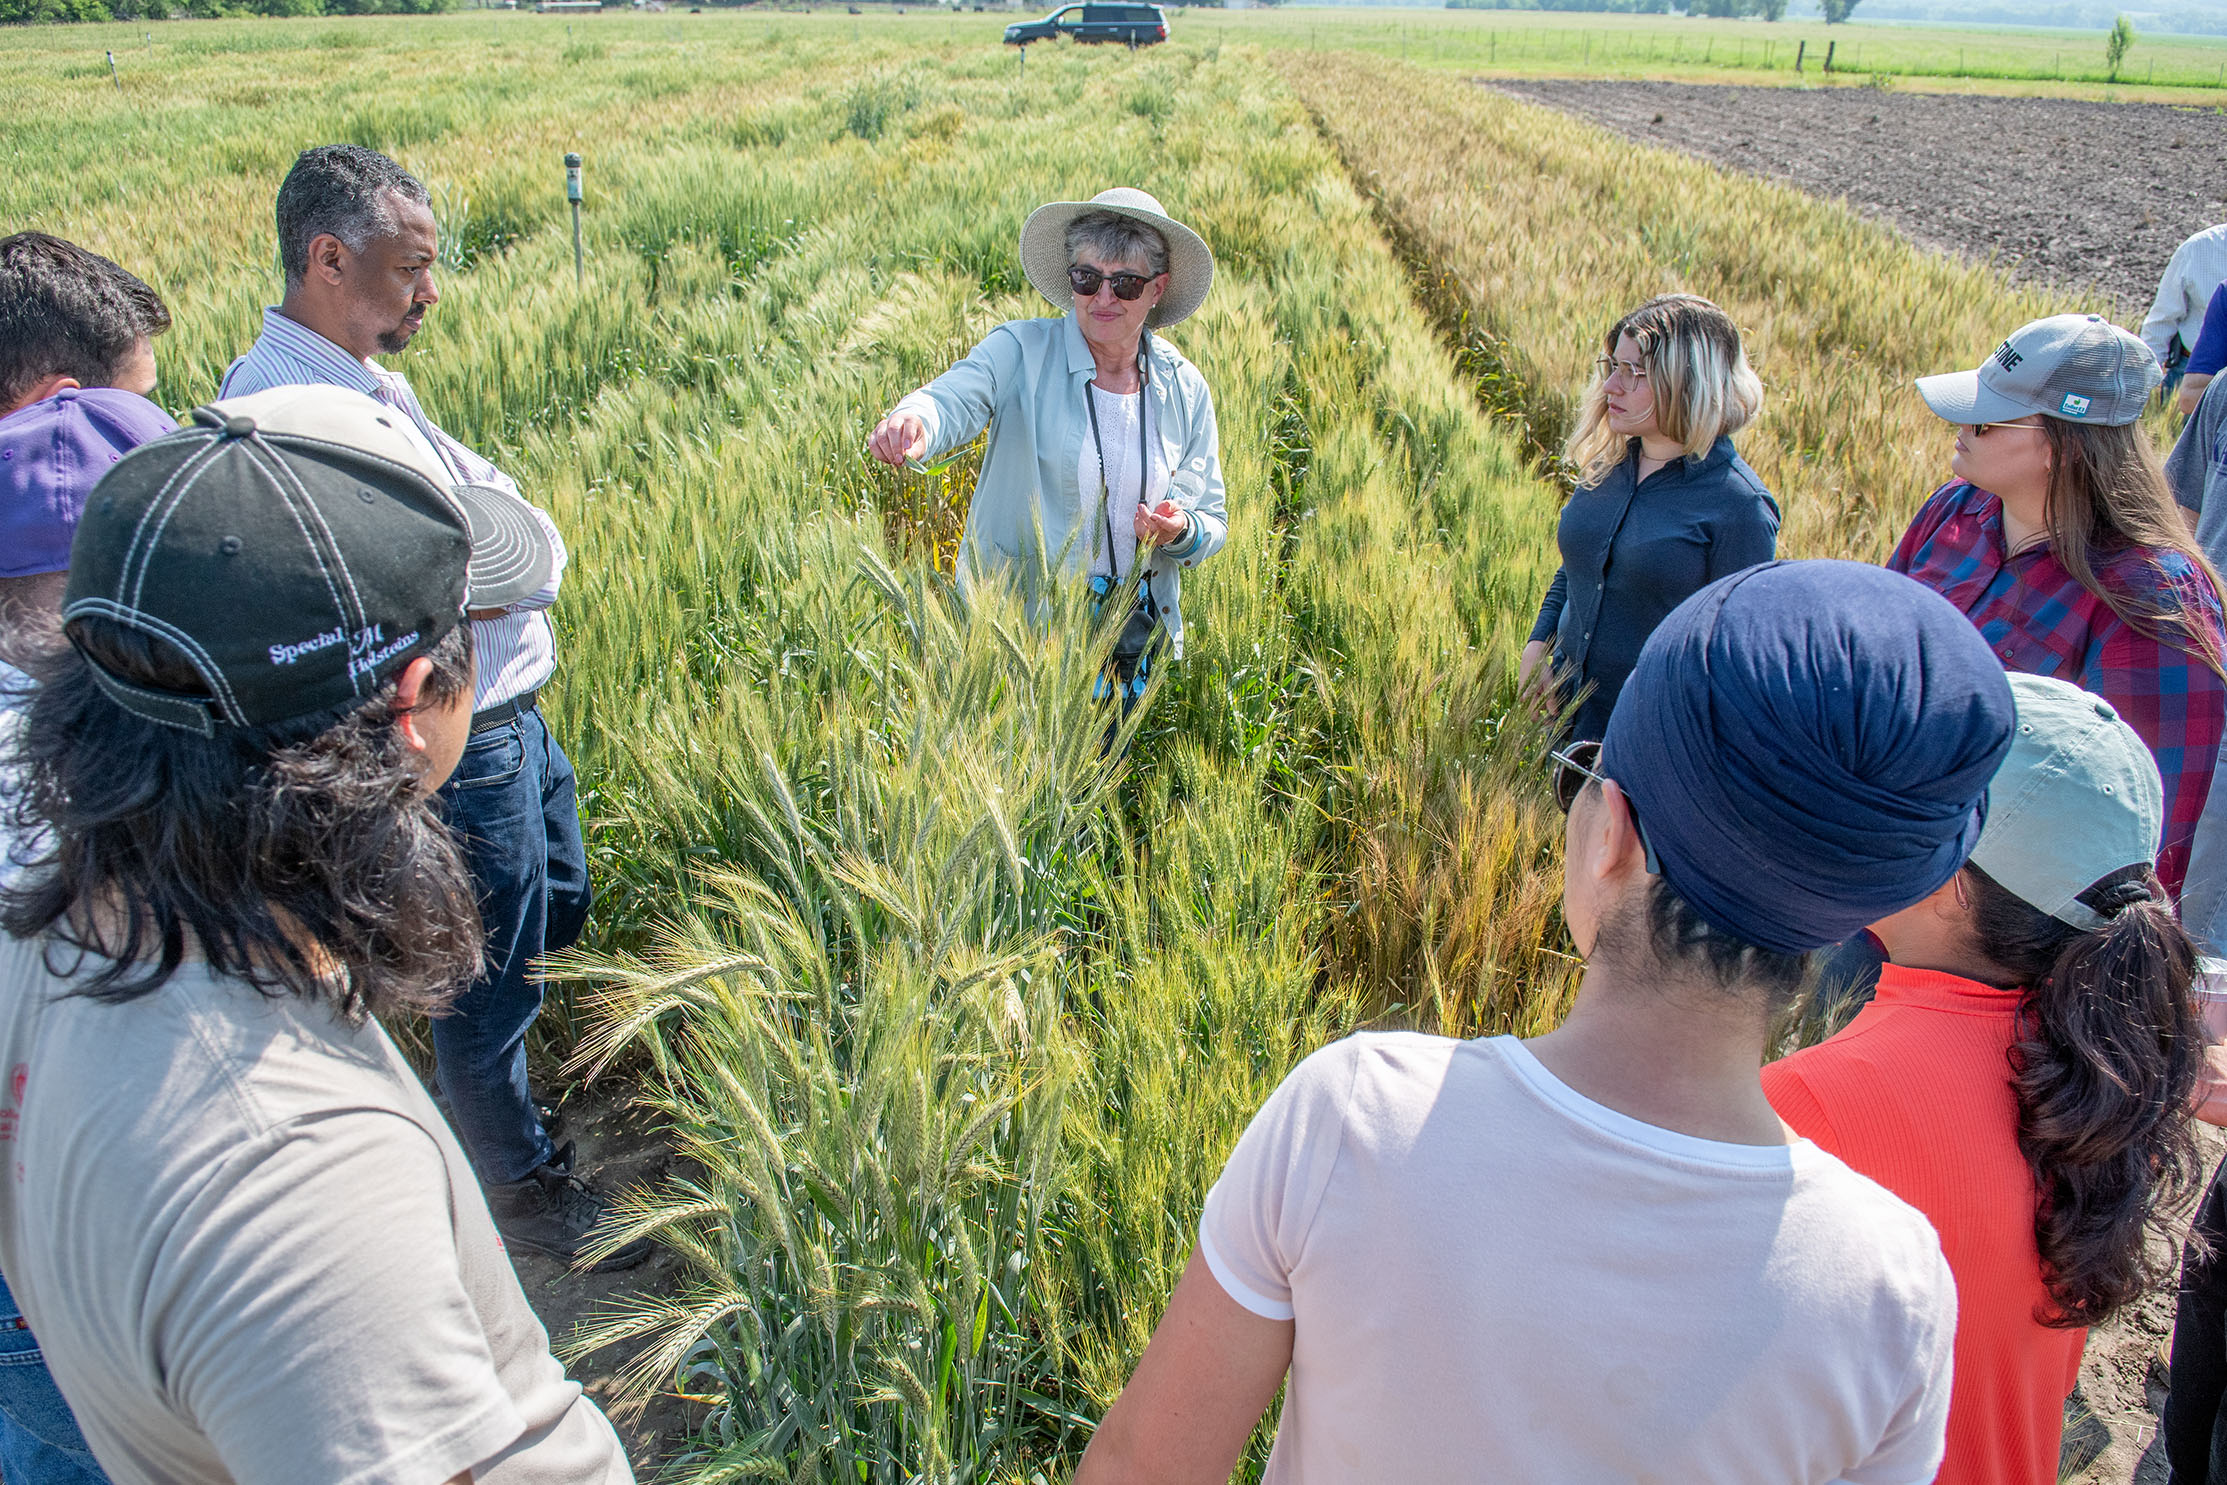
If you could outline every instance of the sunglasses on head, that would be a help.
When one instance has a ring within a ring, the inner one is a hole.
[[[1094,296],[1102,284],[1110,283],[1116,298],[1126,302],[1137,300],[1156,276],[1124,272],[1106,274],[1095,268],[1077,266],[1070,268],[1068,275],[1072,288],[1077,296],[1086,298]]]
[[[1561,811],[1567,815],[1588,782],[1607,783],[1607,776],[1597,770],[1603,744],[1596,740],[1579,740],[1549,752],[1548,757],[1554,769],[1553,784],[1556,801]],[[1659,864],[1653,847],[1640,823],[1636,806],[1625,796],[1634,830],[1643,848],[1646,869],[1650,875],[1660,875]]]

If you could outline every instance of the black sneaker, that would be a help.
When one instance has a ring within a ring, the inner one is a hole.
[[[498,1230],[507,1245],[574,1263],[586,1246],[586,1237],[606,1212],[606,1203],[571,1169],[573,1150],[569,1142],[550,1162],[537,1168],[521,1181],[486,1187],[488,1203]],[[589,1267],[597,1272],[634,1268],[648,1257],[652,1246],[647,1238],[638,1238]]]

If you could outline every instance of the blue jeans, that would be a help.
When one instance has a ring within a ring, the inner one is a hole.
[[[5,1284],[0,1279],[0,1477],[9,1485],[107,1485],[107,1477],[93,1458],[70,1409],[53,1382],[37,1344]]]
[[[543,991],[531,974],[541,954],[570,946],[578,937],[592,900],[573,769],[535,708],[472,736],[454,774],[438,795],[446,817],[462,842],[474,881],[487,937],[487,959],[480,976],[432,1026],[438,1080],[457,1134],[484,1184],[518,1182],[555,1153],[534,1107],[527,1072],[526,1033],[540,1010]]]

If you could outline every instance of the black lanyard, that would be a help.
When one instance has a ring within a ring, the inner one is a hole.
[[[1101,485],[1099,508],[1106,532],[1110,575],[1116,582],[1120,578],[1115,546],[1115,535],[1109,509],[1110,491],[1107,482],[1105,457],[1095,399],[1094,379],[1086,384],[1086,399],[1094,445],[1097,454]],[[1140,347],[1137,364],[1139,385],[1139,505],[1144,504],[1148,493],[1149,470],[1146,422],[1149,400],[1146,394],[1145,358]]]

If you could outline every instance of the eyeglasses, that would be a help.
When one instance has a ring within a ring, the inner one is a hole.
[[[1595,740],[1579,740],[1549,752],[1548,759],[1554,766],[1553,784],[1556,801],[1562,813],[1568,815],[1587,782],[1606,783],[1608,777],[1597,770],[1603,744]],[[1641,825],[1636,806],[1626,794],[1626,803],[1630,810],[1633,827],[1644,851],[1646,871],[1651,875],[1661,875],[1659,864],[1653,847]]]
[[[1124,272],[1108,274],[1094,268],[1076,266],[1070,268],[1068,276],[1074,292],[1078,297],[1093,298],[1102,284],[1110,283],[1116,298],[1126,302],[1136,301],[1157,275],[1146,275]]]
[[[1621,372],[1630,383],[1644,383],[1648,379],[1646,367],[1640,363],[1619,360],[1608,356],[1601,356],[1594,362],[1596,369],[1603,382]]]
[[[2009,428],[2041,429],[2043,425],[2038,422],[2016,421],[1998,421],[1996,422],[1983,422],[1965,425],[1971,427],[1974,437],[1985,437],[1992,429]]]

